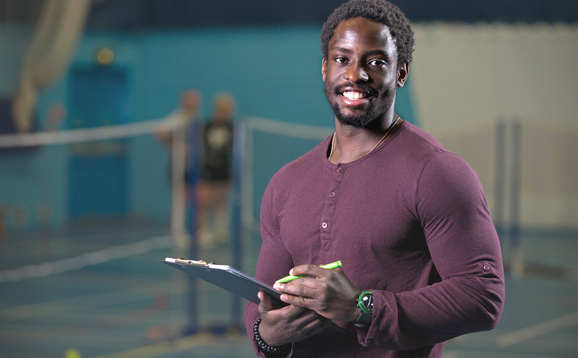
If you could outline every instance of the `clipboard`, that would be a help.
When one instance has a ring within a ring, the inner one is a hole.
[[[288,304],[281,301],[280,298],[281,293],[270,286],[228,265],[221,265],[207,262],[200,260],[195,260],[177,259],[168,257],[160,261],[161,262],[196,277],[213,284],[228,291],[259,305],[260,301],[257,295],[259,291],[263,291],[272,297],[275,305],[280,307]]]

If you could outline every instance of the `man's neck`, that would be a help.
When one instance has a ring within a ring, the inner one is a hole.
[[[333,164],[340,163],[347,163],[352,162],[368,154],[382,144],[393,131],[397,125],[402,121],[395,113],[392,118],[386,121],[386,125],[379,129],[361,128],[341,124],[336,118],[336,130],[332,140],[330,160]]]

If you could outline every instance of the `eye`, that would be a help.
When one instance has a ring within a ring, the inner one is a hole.
[[[335,58],[335,62],[340,63],[338,64],[342,64],[348,62],[348,59],[346,57],[342,56],[336,56]]]
[[[380,68],[387,66],[387,62],[383,60],[375,59],[369,61],[369,65],[372,66]]]

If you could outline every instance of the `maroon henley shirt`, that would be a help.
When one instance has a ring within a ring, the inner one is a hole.
[[[371,325],[365,329],[356,328],[351,322],[337,322],[346,332],[329,328],[319,334],[294,344],[294,357],[364,357],[441,357],[445,340],[467,333],[492,329],[500,319],[505,297],[503,266],[499,241],[489,213],[481,185],[474,170],[459,156],[446,150],[435,138],[405,121],[384,143],[369,154],[353,162],[334,165],[327,158],[331,136],[308,153],[283,167],[271,180],[264,195],[261,208],[262,246],[257,265],[256,278],[272,285],[274,281],[287,275],[290,269],[301,264],[322,264],[342,260],[344,272],[356,287],[374,292],[374,310]],[[249,302],[245,310],[245,322],[249,336],[253,338],[252,328],[259,315],[257,305]],[[257,355],[264,356],[254,345]]]

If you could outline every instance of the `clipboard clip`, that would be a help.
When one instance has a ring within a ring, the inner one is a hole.
[[[206,261],[202,260],[189,260],[181,258],[179,258],[174,260],[174,263],[182,265],[187,265],[199,267],[204,267],[209,268],[212,263],[207,263]]]

